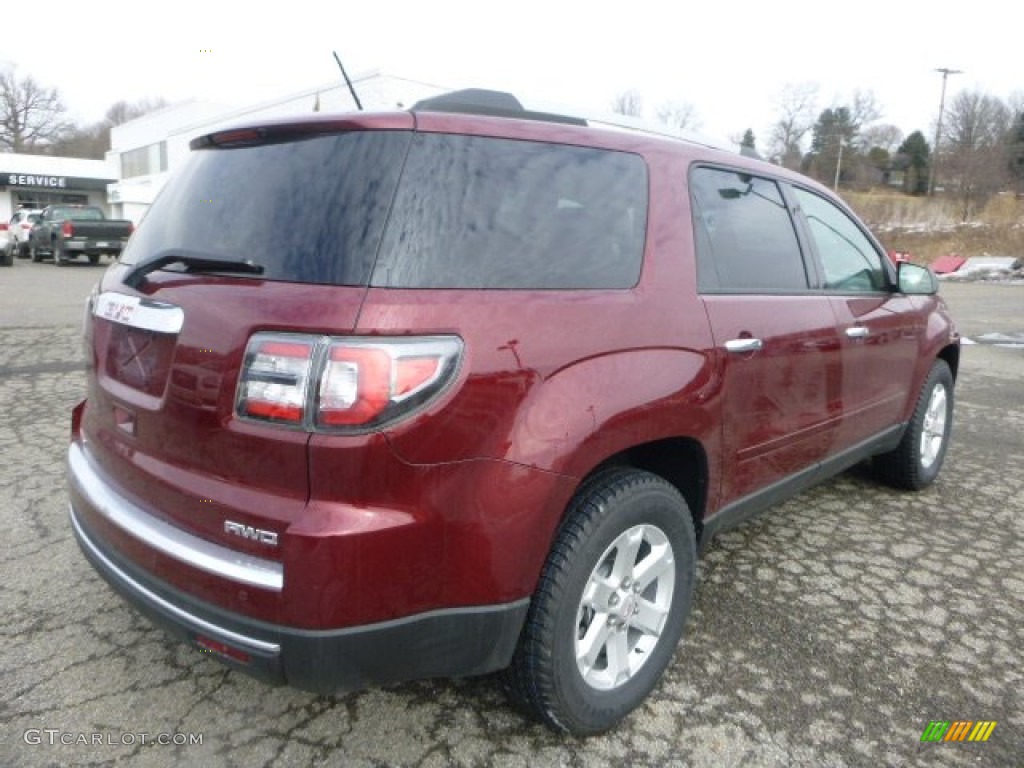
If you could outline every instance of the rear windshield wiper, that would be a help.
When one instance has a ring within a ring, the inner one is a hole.
[[[126,274],[122,281],[124,285],[133,288],[137,288],[147,274],[172,264],[180,263],[187,267],[190,272],[204,271],[225,272],[232,272],[250,274],[261,274],[265,271],[263,266],[250,260],[234,260],[178,251],[162,254],[151,260],[135,266]]]

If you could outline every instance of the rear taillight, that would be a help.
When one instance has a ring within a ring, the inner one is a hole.
[[[455,376],[463,347],[461,339],[451,336],[384,338],[343,338],[259,333],[250,338],[239,380],[235,411],[242,418],[301,427],[311,431],[359,431],[389,423],[412,412],[441,393]]]
[[[246,364],[239,382],[239,414],[263,420],[297,424],[303,424],[309,377],[315,346],[315,342],[265,336],[254,337],[253,341],[259,340],[257,344],[250,343],[246,356]]]
[[[71,220],[67,220],[63,222],[61,229],[63,237],[67,238],[74,236],[74,228],[73,224]]]

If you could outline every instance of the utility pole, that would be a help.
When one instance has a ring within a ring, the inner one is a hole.
[[[946,68],[936,68],[935,71],[942,73],[942,85],[939,110],[934,144],[932,150],[932,161],[929,168],[928,191],[928,196],[932,196],[934,191],[935,171],[939,158],[939,146],[944,108],[944,103],[948,76],[962,73],[964,71]]]
[[[843,150],[843,145],[842,134],[839,134],[839,144],[833,190],[838,193],[838,186],[840,178]]]

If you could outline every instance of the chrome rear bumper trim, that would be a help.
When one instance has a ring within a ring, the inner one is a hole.
[[[151,547],[187,565],[238,583],[280,592],[283,587],[283,566],[279,563],[238,552],[211,542],[182,530],[155,517],[132,503],[114,491],[99,473],[81,445],[73,442],[68,451],[68,481],[95,511],[122,530]]]

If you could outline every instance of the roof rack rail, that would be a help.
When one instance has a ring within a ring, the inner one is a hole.
[[[486,89],[473,88],[453,91],[419,101],[412,106],[412,111],[430,111],[527,119],[583,126],[594,126],[641,133],[679,140],[736,154],[738,150],[735,146],[700,134],[678,130],[663,124],[649,122],[621,114],[572,110],[529,110],[511,93]]]

